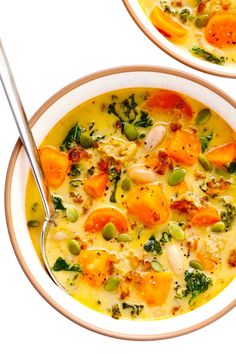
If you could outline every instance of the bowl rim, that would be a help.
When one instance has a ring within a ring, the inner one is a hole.
[[[135,11],[130,3],[130,0],[122,0],[125,7],[127,11],[133,20],[143,33],[158,47],[167,54],[178,61],[196,70],[212,75],[214,75],[226,78],[236,78],[236,70],[235,68],[235,73],[233,72],[224,72],[220,70],[214,69],[212,64],[212,69],[209,69],[205,67],[199,63],[199,64],[192,62],[191,59],[187,59],[177,53],[159,40],[159,39],[154,36],[140,19],[138,15],[135,12]],[[188,56],[191,58],[191,55]]]
[[[20,139],[18,139],[11,154],[7,170],[5,184],[5,192],[4,197],[6,222],[11,243],[17,259],[26,276],[37,291],[52,307],[67,318],[85,328],[94,332],[111,337],[119,339],[142,341],[166,339],[184,335],[204,327],[210,324],[227,313],[236,306],[236,299],[226,306],[220,311],[209,318],[194,325],[183,329],[167,333],[147,335],[139,335],[120,333],[104,329],[82,320],[66,310],[51,297],[40,285],[23,258],[15,233],[13,224],[13,220],[11,212],[11,189],[14,170],[17,159],[22,146]],[[102,77],[130,72],[149,72],[162,73],[180,77],[187,79],[204,86],[220,96],[229,103],[236,109],[236,101],[223,91],[212,84],[192,74],[186,73],[180,70],[148,65],[139,66],[124,66],[101,70],[85,76],[69,84],[57,92],[46,101],[33,115],[29,122],[31,128],[48,108],[64,95],[76,88],[88,82]]]

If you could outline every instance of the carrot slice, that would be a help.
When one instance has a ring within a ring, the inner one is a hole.
[[[221,167],[223,167],[229,163],[230,163],[235,160],[236,160],[236,142],[231,142],[224,144],[210,150],[206,153],[207,158],[209,159],[212,164]]]
[[[209,20],[205,28],[205,37],[208,42],[213,45],[217,47],[225,47],[231,45],[235,45],[236,41],[236,14],[225,13],[217,14],[212,16]]]
[[[215,223],[216,222],[221,220],[217,210],[213,207],[206,206],[198,210],[193,216],[191,220],[191,223],[195,225],[202,226],[207,226]]]
[[[185,118],[191,119],[193,116],[193,112],[191,106],[187,103],[185,99],[183,98],[177,93],[173,91],[170,91],[162,89],[157,91],[145,102],[145,106],[149,109],[157,109],[167,111],[168,113],[172,111],[177,109],[181,111],[183,114]]]
[[[203,266],[204,270],[211,271],[215,268],[216,264],[214,261],[208,258],[203,254],[201,252],[197,252],[196,255],[196,256],[199,261]]]
[[[106,186],[108,182],[108,177],[106,173],[104,173],[94,176],[91,177],[84,181],[84,186],[83,184],[84,189],[91,197],[96,198],[102,197],[104,194]]]
[[[112,222],[116,227],[119,232],[126,232],[128,229],[128,223],[126,219],[122,213],[118,210],[110,207],[106,207],[104,208],[100,208],[93,211],[88,217],[85,222],[84,227],[85,231],[96,232],[101,230],[107,222]]]
[[[174,18],[162,11],[157,5],[153,10],[150,16],[150,19],[153,25],[159,30],[163,33],[163,32],[169,36],[173,39],[178,39],[183,37],[188,34],[188,29],[184,26],[175,20]]]
[[[168,220],[169,216],[169,209],[166,198],[164,194],[160,185],[156,184],[149,184],[147,185],[137,186],[133,188],[131,192],[127,196],[126,202],[129,213],[134,216],[146,225],[150,226],[158,224],[164,224]]]
[[[105,281],[108,277],[112,270],[112,266],[114,261],[114,256],[108,253],[104,250],[86,250],[81,252],[78,258],[78,262],[81,266],[83,270],[83,277],[87,280],[90,285],[97,287],[102,286]]]
[[[39,151],[40,160],[42,168],[43,171],[46,179],[49,186],[56,188],[60,186],[64,181],[70,168],[71,163],[69,160],[69,156],[67,153],[58,151],[55,147],[51,146],[43,146]]]
[[[168,296],[173,278],[170,272],[161,272],[159,273],[151,271],[143,276],[138,276],[135,280],[135,284],[139,293],[140,293],[144,300],[148,305],[160,306],[164,304]]]
[[[177,162],[179,162],[185,165],[192,165],[197,162],[199,153],[201,152],[201,146],[199,141],[197,135],[192,132],[185,130],[179,130],[175,132],[173,136],[170,140],[167,146],[167,152],[169,156]]]

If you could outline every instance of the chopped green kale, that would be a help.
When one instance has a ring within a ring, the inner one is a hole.
[[[190,295],[190,297],[189,304],[193,304],[193,300],[199,295],[203,293],[208,290],[209,286],[212,285],[212,278],[208,277],[202,272],[198,270],[194,270],[192,271],[186,270],[185,273],[185,277],[186,287],[187,288],[182,291],[182,298],[186,297]]]
[[[133,124],[137,127],[141,127],[145,128],[153,125],[153,121],[152,120],[149,116],[147,112],[143,110],[141,110],[140,113],[139,120],[138,120]]]
[[[90,167],[87,171],[87,175],[89,176],[92,176],[93,175],[95,171],[95,167],[94,166]]]
[[[224,209],[226,209],[221,212],[221,218],[225,225],[225,230],[228,231],[231,229],[236,217],[236,207],[230,203],[223,200]]]
[[[110,181],[113,182],[114,187],[113,188],[110,198],[110,202],[115,203],[117,202],[116,197],[117,186],[119,181],[121,177],[121,172],[118,172],[115,167],[111,167],[109,170],[108,176]]]
[[[76,263],[71,265],[68,264],[62,257],[58,257],[52,268],[53,271],[60,271],[64,270],[65,271],[78,272],[82,272],[82,269],[80,265]]]
[[[131,304],[124,302],[122,304],[122,309],[130,309],[131,311],[130,313],[132,317],[136,317],[141,313],[144,308],[144,305]]]
[[[159,241],[161,245],[163,245],[170,241],[172,238],[172,236],[167,232],[163,232],[162,235],[161,239]]]
[[[161,242],[157,240],[153,234],[146,242],[144,245],[144,250],[147,252],[153,252],[160,255],[161,254],[163,253],[162,248],[160,243]]]
[[[52,196],[52,199],[55,210],[66,210],[66,209],[63,204],[62,198],[61,198],[58,196]]]
[[[69,183],[72,187],[76,188],[80,186],[79,185],[83,182],[79,179],[73,179],[69,181]]]
[[[143,110],[141,110],[137,107],[137,103],[135,99],[135,94],[131,94],[129,97],[120,102],[117,99],[117,97],[113,98],[113,102],[109,104],[107,112],[114,115],[118,118],[121,125],[121,131],[123,132],[124,125],[127,123],[134,123],[135,126],[139,127],[143,127],[145,128],[152,125],[153,123],[147,112]]]
[[[121,317],[121,313],[120,308],[118,304],[114,304],[113,306],[112,304],[112,310],[111,308],[112,314],[112,318],[117,319],[119,319]]]
[[[212,132],[210,133],[209,133],[205,135],[200,136],[199,139],[201,143],[201,148],[203,154],[207,149],[211,140],[213,139],[213,132]]]
[[[179,17],[182,22],[185,23],[187,22],[191,14],[188,8],[185,8],[181,10],[179,14]]]
[[[160,3],[163,8],[164,12],[170,14],[174,16],[179,12],[177,11],[172,9],[169,5],[166,0],[161,0],[161,2]]]
[[[65,138],[62,142],[60,146],[60,150],[64,151],[73,148],[73,146],[77,145],[80,143],[79,141],[82,130],[82,129],[77,123],[71,128]]]
[[[70,169],[70,173],[69,171],[68,176],[75,177],[79,176],[81,173],[80,167],[79,164],[72,164]]]
[[[235,174],[236,172],[236,160],[234,161],[232,161],[232,162],[228,164],[227,169],[228,173],[233,174]]]
[[[195,46],[192,48],[192,52],[197,56],[205,60],[215,64],[222,65],[225,63],[225,58],[223,56],[219,57],[206,51],[205,50]]]
[[[37,209],[39,205],[39,203],[35,202],[34,202],[31,207],[31,210],[35,212]]]

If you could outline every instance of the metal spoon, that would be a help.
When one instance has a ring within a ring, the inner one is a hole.
[[[55,210],[51,201],[48,186],[41,167],[38,152],[28,121],[14,79],[11,69],[2,44],[0,39],[0,79],[16,124],[20,135],[21,140],[30,163],[33,174],[41,196],[46,216],[43,226],[40,239],[41,250],[44,263],[49,274],[53,280],[61,289],[65,290],[58,282],[55,278],[50,268],[46,257],[45,246],[45,240],[53,221],[55,217]]]

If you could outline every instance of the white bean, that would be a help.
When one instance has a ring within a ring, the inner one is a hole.
[[[175,244],[171,244],[166,247],[167,251],[167,254],[169,262],[175,274],[178,275],[182,273],[184,264],[183,254],[181,250],[179,245]]]
[[[129,176],[132,180],[133,181],[138,184],[150,183],[156,180],[157,178],[157,176],[152,169],[149,168],[149,169],[143,165],[137,165],[132,167],[127,171]]]
[[[145,151],[146,149],[148,151],[153,149],[160,144],[163,140],[166,134],[166,127],[162,125],[156,125],[150,130],[146,136],[144,143],[145,147]]]

